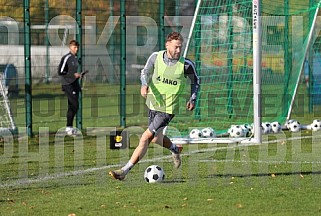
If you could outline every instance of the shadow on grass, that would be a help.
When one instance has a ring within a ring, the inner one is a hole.
[[[187,181],[181,180],[164,180],[164,181],[160,183],[165,184],[171,184],[180,183],[184,183]]]
[[[207,178],[214,178],[218,177],[225,178],[238,177],[242,178],[255,177],[261,177],[274,175],[279,176],[283,176],[302,175],[321,175],[321,171],[306,171],[304,172],[281,172],[261,173],[243,174],[230,174],[232,173],[224,174],[213,174],[208,176]]]
[[[94,185],[95,183],[88,180],[78,180],[78,183],[77,181],[65,180],[66,181],[52,182],[35,182],[21,181],[13,183],[8,183],[6,186],[6,182],[4,185],[0,185],[0,189],[12,190],[16,190],[18,189],[21,191],[26,191],[34,189],[42,188],[43,189],[48,189],[67,188],[76,188],[80,186],[87,186]]]

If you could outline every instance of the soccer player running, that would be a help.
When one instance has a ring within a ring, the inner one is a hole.
[[[76,55],[79,47],[79,43],[75,40],[71,40],[69,44],[69,48],[70,52],[63,56],[58,67],[58,74],[60,75],[61,79],[62,86],[62,90],[68,98],[67,120],[66,127],[66,133],[71,136],[77,135],[77,130],[73,128],[73,123],[74,117],[78,111],[79,103],[78,99],[79,93],[81,89],[78,79],[82,77],[83,74],[77,73],[78,67],[78,60]]]
[[[174,145],[167,136],[162,133],[164,129],[178,112],[179,98],[184,95],[184,91],[188,76],[191,81],[191,95],[186,105],[187,109],[191,111],[195,108],[195,104],[199,85],[199,79],[196,72],[194,63],[190,60],[181,56],[183,40],[183,38],[179,32],[172,32],[167,36],[166,43],[166,50],[155,52],[151,54],[141,72],[141,94],[146,100],[146,104],[149,109],[148,127],[142,135],[139,142],[130,159],[125,166],[118,170],[110,171],[109,173],[114,179],[123,180],[133,166],[144,156],[147,151],[148,145],[153,142],[171,150],[175,168],[179,168],[181,164],[181,160],[180,153],[183,147]]]

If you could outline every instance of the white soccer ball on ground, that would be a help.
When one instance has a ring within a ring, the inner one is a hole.
[[[249,138],[250,137],[254,135],[254,123],[250,124],[248,126],[249,131],[248,134]]]
[[[202,131],[198,129],[194,128],[196,129],[192,129],[189,134],[189,137],[193,139],[201,138],[202,136]]]
[[[262,125],[262,132],[263,134],[267,134],[271,133],[272,127],[271,128],[271,123],[269,122],[263,122]]]
[[[202,135],[202,137],[207,138],[216,137],[216,134],[213,128],[209,127],[205,127],[207,128],[203,128],[201,131]]]
[[[147,167],[144,173],[144,178],[146,182],[151,183],[161,182],[165,179],[165,175],[164,171],[160,166],[156,165],[152,165],[148,167]]]
[[[242,126],[240,125],[231,125],[230,129],[228,131],[230,137],[235,138],[245,137],[246,135],[246,134]]]
[[[252,127],[248,124],[244,124],[240,126],[242,127],[246,137],[248,137],[252,135]]]
[[[282,128],[281,124],[279,122],[275,121],[276,122],[272,122],[271,125],[271,132],[273,133],[277,133],[281,132]]]
[[[301,130],[301,126],[300,122],[299,122],[295,120],[293,121],[289,124],[289,129],[288,127],[289,131],[294,132],[299,132]]]
[[[317,131],[321,130],[321,121],[318,119],[317,119],[313,120],[313,121],[310,126],[311,126],[311,130],[313,131]]]
[[[285,126],[289,131],[290,129],[291,122],[292,123],[297,120],[291,119],[289,120],[285,123]]]

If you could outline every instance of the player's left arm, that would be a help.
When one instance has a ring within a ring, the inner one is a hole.
[[[184,72],[185,76],[187,76],[191,81],[191,93],[189,101],[187,103],[187,109],[191,111],[192,110],[195,108],[195,104],[197,99],[197,96],[200,84],[200,80],[198,75],[197,74],[195,65],[191,60],[187,59],[185,59]]]

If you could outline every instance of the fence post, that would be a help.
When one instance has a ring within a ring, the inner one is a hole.
[[[165,36],[165,28],[164,23],[165,7],[165,2],[164,0],[160,0],[159,3],[159,27],[160,25],[159,32],[159,36],[158,40],[159,44],[159,50],[163,50],[165,46],[164,40]]]
[[[32,89],[31,68],[31,47],[30,26],[30,2],[29,0],[25,0],[23,1],[24,11],[24,47],[25,69],[25,97],[26,109],[25,107],[26,113],[26,124],[27,132],[28,136],[32,136],[33,132],[32,131]]]
[[[45,0],[45,31],[46,36],[45,36],[46,54],[46,66],[45,77],[46,83],[49,83],[51,81],[50,76],[50,69],[49,64],[50,66],[49,47],[48,29],[49,17],[49,0]]]
[[[121,0],[120,5],[120,19],[121,37],[120,62],[120,126],[124,128],[126,127],[126,10],[125,8],[126,0]]]
[[[82,70],[82,0],[76,0],[76,19],[77,25],[76,29],[77,29],[76,39],[79,43],[78,58],[79,63],[78,72],[81,72]],[[77,112],[76,119],[76,124],[78,129],[82,129],[83,124],[82,123],[82,110],[83,112],[82,103],[82,93],[80,90],[79,97],[79,108]],[[81,78],[78,82],[82,82]]]

